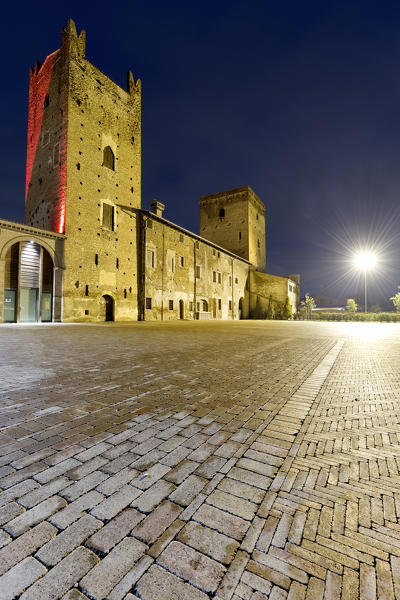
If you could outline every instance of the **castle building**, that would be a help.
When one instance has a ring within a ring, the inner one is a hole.
[[[162,320],[185,319],[239,319],[264,314],[271,297],[277,305],[283,305],[288,297],[295,312],[299,296],[299,280],[295,276],[279,277],[266,274],[265,206],[249,186],[202,197],[200,201],[200,235],[195,234],[163,218],[164,204],[154,200],[149,211],[141,208],[141,84],[129,71],[125,90],[118,86],[85,58],[85,32],[78,33],[71,19],[62,33],[61,48],[48,56],[42,66],[38,63],[30,72],[24,225],[0,219],[0,322],[60,322]]]

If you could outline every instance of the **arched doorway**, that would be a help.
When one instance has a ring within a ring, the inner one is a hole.
[[[105,321],[114,321],[114,302],[113,298],[109,295],[102,295],[101,304],[103,307],[103,317]]]
[[[10,247],[5,256],[4,301],[4,322],[51,322],[53,314],[52,308],[53,302],[53,276],[54,272],[52,259],[48,251],[39,244],[32,240],[17,242]]]
[[[238,306],[238,317],[239,319],[243,319],[243,298],[240,298]]]
[[[179,317],[182,321],[184,318],[184,304],[183,300],[179,300]]]

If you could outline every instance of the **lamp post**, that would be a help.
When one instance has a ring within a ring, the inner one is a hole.
[[[365,308],[365,312],[368,312],[367,307],[367,270],[371,269],[376,263],[376,256],[371,252],[365,251],[357,254],[354,259],[354,263],[357,268],[364,271],[364,292]]]

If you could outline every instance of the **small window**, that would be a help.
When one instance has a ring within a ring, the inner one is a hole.
[[[229,311],[233,310],[232,309],[232,300],[229,300]]]
[[[217,278],[217,274],[214,270],[213,272],[213,282],[216,282]]]
[[[235,284],[238,284],[238,279],[239,278],[235,277]]]
[[[89,310],[87,309],[85,309],[85,315],[89,315]]]
[[[197,302],[196,306],[196,310],[199,311],[200,311],[200,302]]]
[[[117,256],[116,261],[116,268],[118,271],[119,267],[119,259]]]
[[[146,309],[150,310],[152,307],[152,299],[151,297],[147,297],[146,300]]]
[[[171,257],[171,261],[170,265],[171,269],[171,272],[174,272],[174,257]]]
[[[189,303],[189,311],[193,311],[193,303],[191,300]]]
[[[240,230],[238,233],[238,239],[241,240],[242,239],[242,235]]]
[[[222,299],[218,299],[218,310],[222,310]]]
[[[171,312],[174,308],[174,302],[173,300],[169,300],[169,310],[171,310]]]
[[[256,220],[259,220],[259,216],[257,212],[256,216]]]
[[[217,255],[216,254],[216,251],[214,247],[213,252],[213,256]]]
[[[179,258],[179,265],[180,267],[184,267],[184,258],[185,257],[181,256]]]
[[[155,264],[155,253],[153,250],[149,250],[148,248],[146,255],[146,265],[154,268]]]
[[[232,285],[232,276],[229,276],[229,287],[233,286]]]
[[[201,267],[198,265],[196,265],[196,278],[201,278]]]
[[[110,146],[106,146],[103,151],[103,161],[102,166],[104,166],[114,171],[115,169],[115,159],[114,154]]]
[[[147,220],[147,229],[153,229],[153,224],[152,220]]]
[[[260,241],[258,238],[257,243],[259,249],[260,247]]]
[[[225,216],[225,209],[223,208],[221,208],[219,212],[219,216],[220,218],[224,218]]]
[[[85,296],[88,296],[89,294],[89,289],[87,284],[85,287]]]
[[[95,257],[95,264],[97,267],[98,263],[98,255],[96,252]]]
[[[180,234],[179,240],[182,244],[184,242],[184,238],[183,234]]]
[[[217,255],[217,257],[220,258],[220,253],[218,250]]]
[[[125,300],[127,297],[127,291],[128,290],[124,289],[124,296]]]
[[[107,229],[113,231],[114,231],[114,206],[110,204],[106,203],[103,203],[102,226]]]
[[[222,280],[222,276],[220,272],[218,272],[218,283],[221,284]]]

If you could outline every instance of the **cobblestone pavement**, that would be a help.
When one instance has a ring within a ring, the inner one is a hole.
[[[3,326],[0,330],[0,600],[106,599],[179,600],[231,600],[400,599],[400,326],[387,324],[241,322],[233,323],[155,323],[99,325]]]

